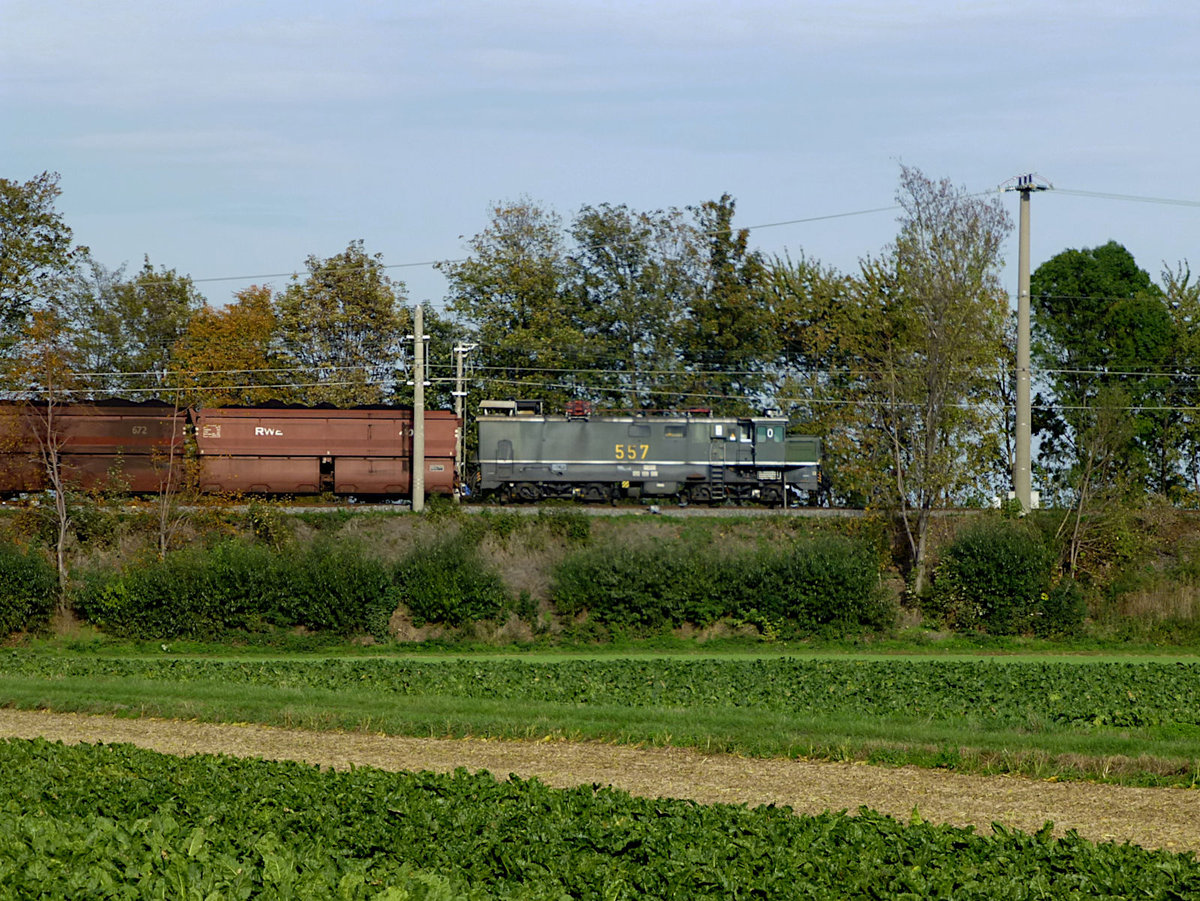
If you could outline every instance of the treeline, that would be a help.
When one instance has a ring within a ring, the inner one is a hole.
[[[832,493],[820,502],[878,508],[897,514],[914,592],[928,588],[928,530],[932,511],[951,506],[982,506],[1007,493],[1013,459],[1014,331],[1001,254],[1012,225],[999,199],[981,197],[903,166],[897,191],[898,229],[893,243],[863,257],[857,272],[842,273],[805,256],[771,258],[754,249],[728,195],[689,208],[643,211],[608,203],[582,207],[569,221],[528,199],[497,205],[461,260],[439,264],[449,285],[442,312],[427,311],[434,404],[450,405],[452,348],[467,346],[469,407],[482,397],[538,397],[554,405],[579,397],[609,408],[707,407],[726,414],[782,409],[796,429],[823,436]],[[0,353],[10,393],[171,397],[198,404],[407,402],[413,312],[404,287],[358,240],[329,257],[312,256],[285,287],[250,287],[225,306],[208,305],[189,277],[147,261],[137,273],[106,269],[81,248],[54,208],[58,176],[45,174],[25,183],[1,179]],[[1200,368],[1200,291],[1183,262],[1156,283],[1113,241],[1099,248],[1063,251],[1033,274],[1035,483],[1045,503],[1064,510],[1062,571],[1075,576],[1107,509],[1156,495],[1187,508],[1200,502],[1200,421],[1193,391]]]

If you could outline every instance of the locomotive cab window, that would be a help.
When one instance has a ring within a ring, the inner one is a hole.
[[[686,438],[687,433],[687,429],[686,425],[666,425],[664,429],[664,437],[670,439],[681,439]]]
[[[756,430],[756,443],[760,444],[773,443],[782,443],[783,439],[784,427],[780,424],[758,424]]]
[[[630,424],[628,431],[628,435],[631,437],[649,437],[651,433],[650,425],[644,424]]]

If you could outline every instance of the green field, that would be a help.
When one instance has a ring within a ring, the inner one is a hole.
[[[423,656],[212,658],[159,655],[102,656],[45,650],[12,650],[0,654],[0,702],[12,706],[226,721],[247,721],[314,729],[356,729],[417,736],[561,737],[690,747],[759,756],[809,756],[996,772],[1192,787],[1200,783],[1200,663],[1192,661],[1096,659],[807,656],[574,657]]]
[[[1200,894],[1200,864],[1191,856],[1147,851],[1131,845],[1093,844],[1070,834],[1063,838],[1001,830],[992,836],[915,821],[906,824],[866,811],[798,817],[785,807],[700,806],[686,801],[639,799],[609,788],[550,789],[535,780],[498,782],[485,774],[399,774],[364,768],[339,773],[300,764],[201,755],[180,759],[121,745],[77,746],[10,740],[0,742],[0,893],[14,898],[338,899],[620,899],[767,898],[980,899],[1188,898]]]

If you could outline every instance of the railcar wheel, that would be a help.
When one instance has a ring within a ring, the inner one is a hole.
[[[518,483],[515,488],[516,499],[523,502],[532,502],[537,501],[540,497],[540,492],[537,486],[532,483]]]
[[[690,489],[690,497],[692,502],[700,504],[706,503],[710,503],[712,499],[711,491],[708,485],[699,484]]]
[[[772,486],[762,489],[760,496],[761,502],[769,507],[773,508],[782,506],[782,491],[777,487]]]
[[[610,499],[611,492],[608,486],[600,483],[594,483],[586,486],[583,493],[584,500],[589,503],[602,503]]]

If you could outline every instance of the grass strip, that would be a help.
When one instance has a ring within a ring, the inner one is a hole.
[[[899,713],[887,718],[839,713],[803,715],[763,709],[559,703],[434,695],[389,695],[378,691],[228,683],[215,679],[196,679],[183,683],[132,677],[74,677],[54,679],[1,676],[0,696],[9,707],[134,716],[150,716],[218,722],[252,722],[287,728],[357,731],[421,737],[553,738],[695,748],[706,752],[765,757],[802,757],[943,768],[976,773],[1014,773],[1039,778],[1088,779],[1119,784],[1193,787],[1200,783],[1200,741],[1194,733],[1176,734],[1173,727],[1077,730],[1057,726],[1033,731],[972,723],[908,718]]]

